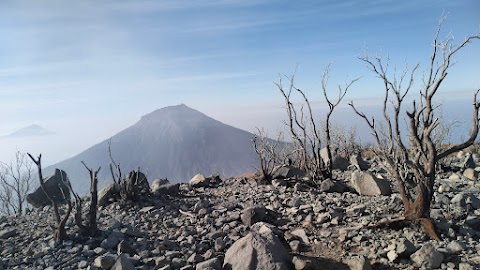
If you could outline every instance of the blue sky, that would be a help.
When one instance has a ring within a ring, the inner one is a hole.
[[[335,85],[357,77],[363,77],[352,89],[346,100],[375,101],[382,93],[378,83],[357,58],[365,47],[371,52],[389,53],[393,63],[402,66],[404,61],[426,67],[437,22],[443,12],[449,14],[441,36],[451,32],[457,42],[480,31],[480,2],[473,0],[456,1],[446,0],[399,1],[393,0],[300,1],[266,0],[243,1],[239,0],[111,1],[7,1],[0,1],[0,134],[7,134],[34,122],[58,133],[55,142],[34,140],[29,142],[0,140],[3,149],[26,148],[51,153],[51,163],[69,157],[131,125],[143,115],[162,107],[183,103],[224,122],[252,131],[255,126],[281,125],[283,100],[273,84],[280,74],[290,74],[298,63],[297,84],[309,93],[313,101],[321,100],[320,81],[324,66],[333,63],[331,80],[332,91],[336,91]],[[453,68],[445,84],[441,101],[453,98],[470,100],[471,93],[479,87],[480,41],[472,44],[456,57],[458,64]]]

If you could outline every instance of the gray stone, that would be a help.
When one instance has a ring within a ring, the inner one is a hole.
[[[476,180],[478,177],[478,173],[475,169],[471,168],[467,168],[463,173],[463,176],[468,179],[471,180]]]
[[[70,197],[70,192],[67,184],[69,180],[65,171],[56,168],[54,174],[48,177],[44,182],[44,186],[51,199],[52,199],[58,203],[64,203],[66,198],[68,200]],[[32,206],[37,208],[41,208],[47,205],[51,205],[51,201],[49,200],[42,187],[38,187],[36,191],[27,195],[27,202],[31,204]]]
[[[387,257],[390,262],[394,262],[398,257],[398,255],[396,251],[395,250],[391,250],[387,253]]]
[[[152,181],[152,184],[151,187],[153,193],[155,187],[166,185],[171,183],[170,182],[167,178],[164,179],[156,179]]]
[[[350,156],[350,164],[356,167],[358,169],[356,170],[364,171],[368,170],[370,166],[367,162],[363,160],[362,156],[358,153]]]
[[[439,268],[444,259],[444,255],[440,252],[435,249],[431,243],[427,243],[414,253],[410,257],[414,263],[414,266],[419,267],[425,267],[429,269],[435,268]]]
[[[174,183],[176,184],[167,184],[159,186],[154,186],[152,183],[152,193],[157,194],[164,194],[173,196],[178,195],[180,188],[180,184],[178,183]]]
[[[480,209],[480,199],[476,196],[473,194],[468,194],[465,199],[465,204],[470,206],[474,208],[472,209]]]
[[[195,269],[198,270],[221,270],[222,268],[222,262],[219,258],[215,257],[205,261],[201,262],[197,264]]]
[[[0,239],[7,239],[16,235],[17,235],[17,230],[14,228],[9,228],[1,230],[0,231]]]
[[[117,237],[113,235],[110,235],[108,238],[104,239],[101,243],[101,247],[105,248],[106,249],[112,250],[112,249],[116,248],[120,241],[121,240]]]
[[[337,170],[344,171],[348,170],[349,166],[351,165],[349,161],[345,158],[337,155],[333,157],[332,169]]]
[[[196,188],[201,187],[206,187],[210,185],[210,180],[209,178],[205,178],[202,174],[197,174],[189,181],[189,185]]]
[[[274,270],[286,270],[292,268],[291,256],[271,228],[263,224],[257,231],[253,231],[249,233],[244,237],[236,241],[227,251],[225,255],[224,265],[224,269],[241,270],[269,269]]]
[[[460,263],[459,266],[458,270],[474,270],[475,268],[471,265],[468,263]]]
[[[301,256],[294,256],[292,260],[293,264],[294,264],[295,270],[301,270],[314,269],[315,264],[313,262],[311,259]]]
[[[95,258],[94,262],[94,266],[103,269],[109,269],[114,265],[116,260],[114,256],[110,255],[103,255],[96,258]]]
[[[226,244],[224,240],[220,238],[217,238],[214,242],[214,250],[218,252],[220,252],[224,250],[226,246]]]
[[[366,208],[366,206],[365,204],[361,204],[359,205],[353,205],[349,207],[345,210],[345,213],[349,216],[359,216],[363,214]]]
[[[451,204],[455,205],[462,206],[462,207],[466,205],[465,202],[465,194],[463,193],[458,193],[454,195],[454,197],[450,200]]]
[[[82,261],[78,262],[78,268],[80,269],[87,268],[88,266],[88,261],[84,260],[80,260]]]
[[[461,179],[460,175],[459,175],[456,173],[452,173],[449,177],[448,179],[452,181],[457,181]]]
[[[407,258],[417,250],[415,246],[412,242],[405,238],[400,238],[396,244],[396,252],[400,258]]]
[[[462,167],[467,169],[468,168],[472,168],[473,170],[476,166],[475,162],[471,153],[467,153],[467,154],[462,164]]]
[[[264,221],[262,222],[273,223],[275,220],[274,216],[275,214],[272,210],[267,209],[263,206],[258,205],[256,206],[250,207],[246,209],[244,209],[241,215],[241,219],[244,224],[248,226],[250,226],[257,222]]]
[[[121,240],[117,247],[117,254],[128,253],[126,254],[132,255],[136,254],[136,252],[134,248],[126,241],[125,240]]]
[[[139,198],[137,196],[150,193],[150,186],[148,182],[147,178],[145,174],[139,171],[135,170],[129,172],[125,179],[125,183],[127,191],[130,195],[130,196],[136,196],[131,198],[130,199],[136,200]]]
[[[474,229],[479,229],[480,227],[480,217],[476,216],[467,216],[467,218],[465,220],[465,224]]]
[[[305,172],[293,166],[289,166],[285,165],[286,166],[279,166],[275,168],[273,173],[272,176],[273,179],[277,179],[294,178],[302,178],[305,176]]]
[[[202,256],[195,253],[194,253],[188,257],[187,262],[188,263],[192,264],[200,262],[204,259],[203,258]]]
[[[368,259],[367,259],[363,256],[354,256],[356,257],[352,257],[347,260],[347,263],[350,268],[350,270],[371,270],[373,269]]]
[[[384,179],[380,179],[376,177],[369,172],[364,172],[356,171],[352,173],[351,180],[352,185],[356,192],[362,195],[374,196],[383,195],[390,195],[391,193],[390,183]]]
[[[299,182],[295,183],[294,188],[294,192],[304,192],[309,190],[309,187],[301,183],[297,183]]]
[[[332,153],[332,161],[333,159],[332,165],[332,169],[340,170],[343,171],[347,170],[350,165],[350,163],[347,159],[343,157]],[[323,148],[322,148],[320,152],[320,156],[326,165],[330,163],[328,156],[327,148],[325,147]]]
[[[273,179],[271,183],[273,187],[284,187],[288,185],[286,181],[282,179]]]
[[[342,183],[338,181],[336,181],[329,179],[325,179],[327,180],[322,181],[320,185],[320,190],[321,192],[332,193],[342,193],[346,191],[346,186]]]
[[[302,246],[301,242],[298,240],[294,240],[290,242],[289,243],[290,249],[294,252],[299,252],[301,250]]]
[[[108,204],[109,204],[110,200],[114,198],[115,198],[118,193],[118,191],[116,185],[113,183],[109,183],[111,184],[108,184],[99,191],[101,192],[98,192],[98,205],[100,206],[104,206]]]
[[[451,241],[447,246],[447,250],[452,253],[458,253],[466,249],[467,248],[466,244],[460,241],[454,240],[455,241]]]
[[[115,263],[110,269],[111,270],[136,270],[135,266],[133,264],[129,258],[124,254],[120,254],[117,258],[116,262]]]
[[[300,229],[296,229],[290,232],[290,234],[301,240],[304,244],[309,244],[310,242],[308,237],[304,229],[298,228]]]
[[[178,269],[182,267],[186,264],[186,261],[182,258],[176,257],[174,258],[173,258],[171,262],[174,269]]]

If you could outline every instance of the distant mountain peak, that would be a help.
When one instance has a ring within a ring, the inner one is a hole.
[[[37,124],[34,124],[27,126],[16,131],[10,134],[5,136],[6,137],[10,138],[27,137],[42,136],[55,134],[55,133],[49,130],[48,130]]]

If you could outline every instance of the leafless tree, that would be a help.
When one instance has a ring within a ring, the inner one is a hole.
[[[54,200],[52,196],[45,187],[41,164],[41,159],[42,155],[40,154],[36,160],[30,153],[27,153],[31,160],[37,165],[39,181],[42,189],[51,203],[53,207],[54,215],[57,227],[55,234],[55,243],[60,244],[67,236],[65,228],[65,225],[70,215],[72,208],[72,204],[68,194],[63,193],[65,192],[60,187],[63,197],[67,204],[67,210],[63,217],[61,217],[59,209],[59,205],[56,200]],[[68,180],[65,175],[62,174],[62,180],[65,184],[69,185]]]
[[[361,143],[358,138],[357,129],[355,125],[351,125],[349,126],[334,122],[331,122],[329,130],[330,131],[332,155],[339,155],[343,157],[347,158],[353,154],[361,152],[362,148]],[[322,140],[324,137],[326,141],[326,136],[325,131],[322,135]]]
[[[300,167],[311,175],[314,180],[332,178],[332,149],[331,126],[331,117],[335,109],[341,102],[350,88],[359,78],[346,82],[344,86],[338,85],[338,96],[336,101],[329,97],[327,89],[330,69],[330,65],[328,65],[323,73],[321,85],[324,99],[329,107],[323,127],[325,134],[325,140],[322,140],[322,129],[317,124],[317,120],[314,116],[311,104],[305,92],[295,86],[295,71],[291,77],[286,77],[289,82],[288,87],[283,85],[282,77],[280,77],[279,82],[275,83],[284,98],[288,119],[286,123],[296,149],[301,149],[298,156]],[[329,162],[326,165],[320,154],[322,147],[326,147]],[[301,101],[297,103],[294,96],[295,94],[299,95]]]
[[[260,166],[258,169],[261,175],[261,181],[267,183],[268,183],[272,180],[272,176],[276,165],[285,164],[286,159],[289,159],[285,154],[288,147],[286,143],[281,139],[283,138],[282,133],[279,133],[278,138],[275,140],[267,138],[266,132],[262,129],[257,128],[257,131],[252,138],[252,143],[254,150],[257,155],[259,159]]]
[[[90,206],[88,214],[88,219],[84,223],[82,216],[82,205],[83,201],[78,194],[74,192],[69,182],[69,186],[68,184],[71,193],[73,194],[75,201],[75,221],[77,226],[80,230],[81,234],[85,236],[94,236],[97,231],[97,208],[98,198],[97,192],[98,180],[97,176],[101,168],[100,166],[95,172],[90,168],[82,161],[82,163],[89,173],[90,181]]]
[[[120,163],[116,163],[113,157],[111,143],[111,138],[108,142],[108,151],[111,162],[109,166],[112,178],[117,190],[121,200],[124,202],[129,201],[134,201],[138,200],[141,193],[147,193],[149,192],[143,184],[147,181],[146,176],[141,172],[139,168],[130,172],[126,175],[122,175]]]
[[[441,86],[448,73],[449,68],[453,65],[452,57],[469,43],[480,38],[480,34],[468,37],[458,45],[452,45],[453,39],[450,35],[443,42],[438,38],[445,16],[441,16],[433,43],[433,50],[427,71],[423,74],[422,87],[418,97],[413,102],[411,109],[406,111],[406,118],[408,126],[408,133],[405,137],[400,126],[401,119],[400,114],[403,110],[404,100],[414,84],[414,75],[419,66],[418,64],[411,69],[406,65],[400,75],[389,73],[389,60],[385,61],[378,54],[374,59],[370,59],[367,53],[360,58],[381,81],[385,92],[383,103],[383,123],[386,129],[382,130],[373,118],[369,118],[350,103],[356,114],[363,118],[368,125],[379,147],[375,148],[375,153],[385,164],[385,168],[394,181],[401,196],[404,208],[403,216],[390,222],[421,220],[420,221],[427,234],[436,239],[440,239],[430,218],[430,208],[436,176],[435,168],[438,161],[473,144],[477,136],[479,127],[479,112],[480,104],[477,100],[478,91],[474,94],[473,103],[472,125],[469,138],[462,143],[450,145],[445,150],[439,150],[434,140],[434,133],[440,122],[434,102],[434,98]],[[405,183],[414,181],[415,185],[412,189]],[[404,142],[405,138],[409,139],[408,145]]]
[[[32,166],[25,154],[17,151],[15,155],[15,160],[9,163],[0,163],[0,212],[10,215],[11,214],[22,214],[25,207],[27,194],[33,189],[34,183],[33,185],[34,180],[32,176],[33,171]]]

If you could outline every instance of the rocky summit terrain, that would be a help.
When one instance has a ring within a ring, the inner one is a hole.
[[[336,181],[327,180],[318,187],[299,177],[273,180],[271,184],[261,184],[249,175],[222,180],[217,177],[206,178],[197,174],[189,183],[170,184],[166,181],[156,180],[151,184],[152,193],[133,202],[103,202],[98,211],[99,233],[94,237],[83,237],[78,232],[71,217],[67,223],[67,232],[70,238],[56,246],[54,242],[54,222],[51,206],[31,210],[23,216],[0,217],[0,269],[251,269],[453,269],[468,270],[480,268],[480,207],[477,158],[474,154],[467,163],[462,163],[463,156],[448,170],[439,174],[432,210],[442,241],[430,240],[417,223],[395,228],[379,228],[372,226],[384,218],[400,216],[402,209],[399,194],[389,191],[380,178],[368,172],[359,173],[355,168],[345,171],[336,171]],[[286,177],[292,168],[284,167]]]

